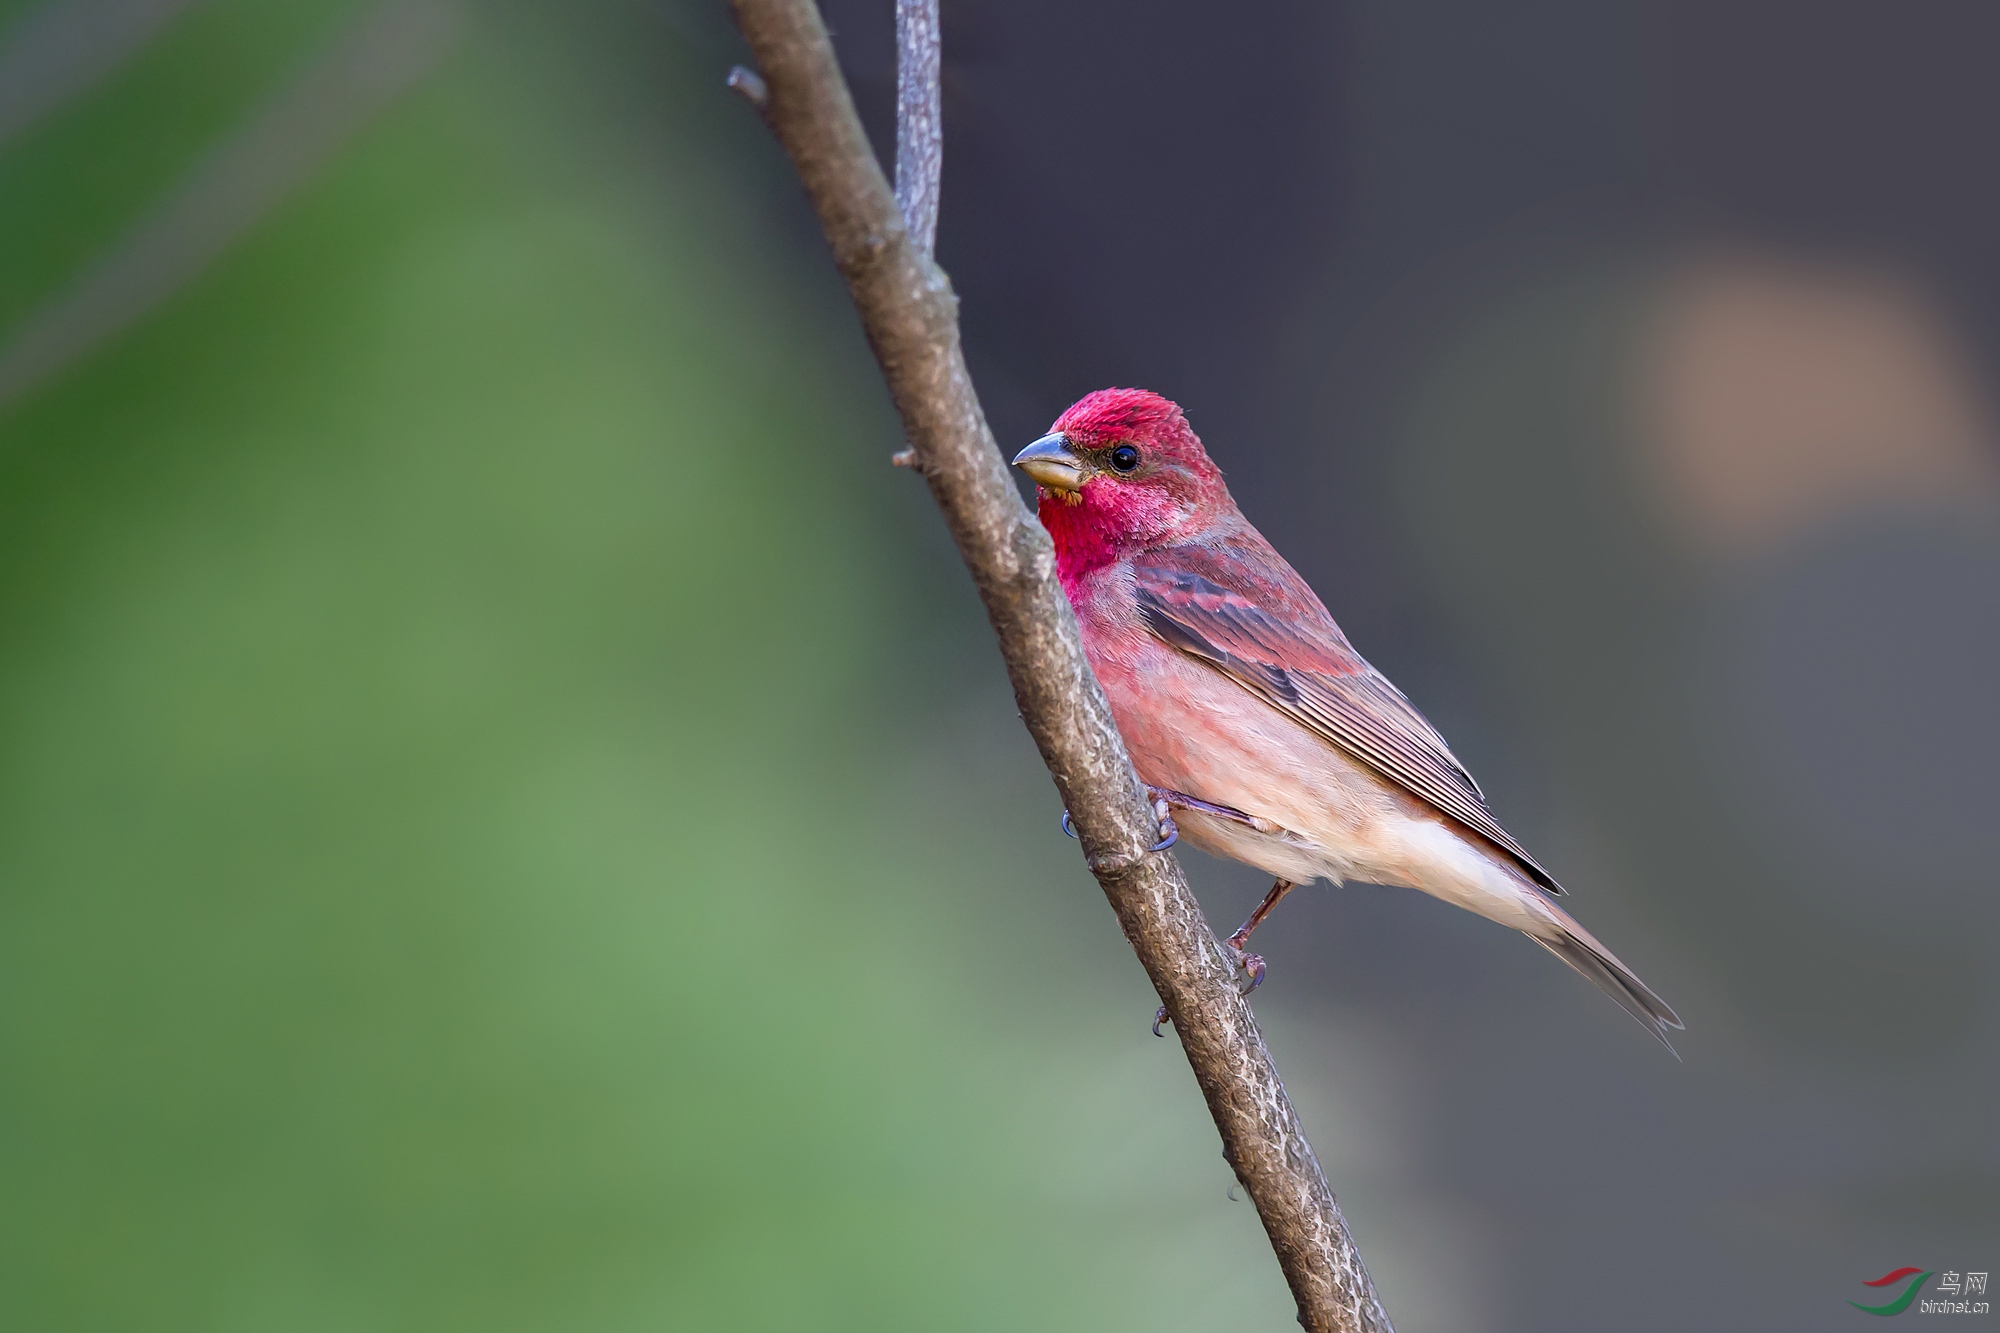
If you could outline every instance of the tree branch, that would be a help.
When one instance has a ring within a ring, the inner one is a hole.
[[[897,0],[896,19],[898,54],[895,195],[913,242],[927,259],[934,254],[942,169],[941,44],[938,0]]]
[[[1081,645],[1076,621],[1055,577],[1051,540],[1020,499],[974,393],[962,356],[955,294],[900,210],[866,139],[813,0],[733,0],[737,20],[754,54],[761,80],[731,79],[752,98],[788,154],[809,196],[904,425],[916,468],[927,480],[987,609],[1024,719],[1072,817],[1085,857],[1174,1023],[1221,1137],[1225,1157],[1255,1204],[1298,1305],[1300,1324],[1314,1333],[1390,1333],[1390,1326],[1252,1015],[1236,988],[1235,973],[1172,856],[1147,850],[1157,838],[1157,824]]]

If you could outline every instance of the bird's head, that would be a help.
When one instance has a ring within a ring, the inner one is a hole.
[[[1105,389],[1087,395],[1064,412],[1045,435],[1020,452],[1012,461],[1038,484],[1040,517],[1053,536],[1065,580],[1126,553],[1190,536],[1234,509],[1221,473],[1207,455],[1178,405],[1156,394],[1138,389]]]

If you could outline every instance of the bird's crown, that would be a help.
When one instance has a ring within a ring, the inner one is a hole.
[[[1052,426],[1082,448],[1096,448],[1124,441],[1135,441],[1165,446],[1189,443],[1200,449],[1179,405],[1152,391],[1132,388],[1109,388],[1089,393],[1067,409]]]

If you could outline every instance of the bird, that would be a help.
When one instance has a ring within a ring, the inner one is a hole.
[[[1248,993],[1265,979],[1266,963],[1248,950],[1251,935],[1292,888],[1315,881],[1360,882],[1417,889],[1523,933],[1599,987],[1672,1051],[1667,1032],[1685,1027],[1674,1010],[1554,900],[1566,891],[1492,814],[1480,787],[1417,708],[1356,651],[1314,590],[1245,518],[1179,405],[1149,390],[1112,388],[1083,396],[1012,460],[1037,486],[1037,515],[1053,541],[1056,575],[1078,621],[1083,647],[1166,835],[1275,876],[1273,888],[1229,941]]]

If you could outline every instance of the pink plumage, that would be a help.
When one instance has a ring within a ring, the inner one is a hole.
[[[1660,1039],[1681,1023],[1668,1006],[1551,899],[1561,887],[1491,815],[1480,789],[1417,709],[1354,650],[1317,595],[1240,513],[1223,478],[1176,404],[1147,390],[1108,389],[1083,397],[1015,461],[1040,485],[1039,515],[1054,539],[1059,575],[1082,628],[1084,645],[1143,781],[1167,794],[1182,832],[1194,845],[1269,871],[1280,881],[1263,908],[1231,941],[1239,946],[1291,883],[1347,879],[1417,888],[1524,932],[1597,984]],[[1244,955],[1255,979],[1262,961]]]

